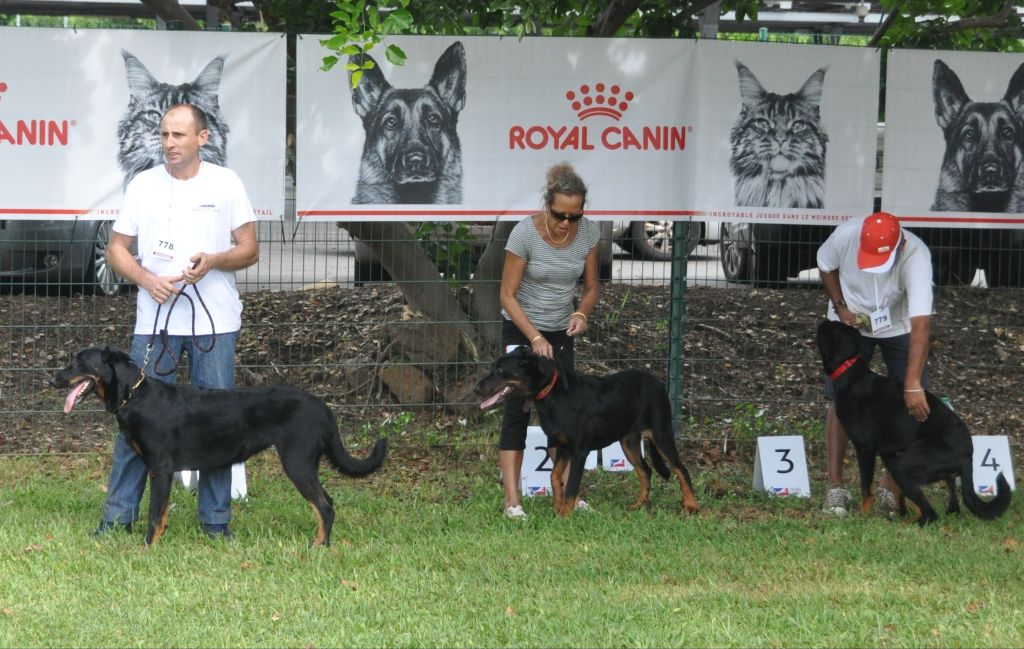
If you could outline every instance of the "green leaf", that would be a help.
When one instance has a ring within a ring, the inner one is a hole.
[[[360,81],[363,74],[362,70],[356,70],[351,73],[350,77],[351,79],[351,88],[354,89],[358,87]]]
[[[321,68],[324,71],[330,71],[339,61],[338,57],[331,55],[333,56],[326,56],[322,59],[323,64]]]
[[[388,61],[394,65],[398,66],[404,64],[407,58],[405,53],[397,46],[392,44],[387,47],[385,51],[385,55]]]
[[[384,21],[390,31],[407,30],[412,26],[413,22],[412,14],[406,10],[402,9],[391,12]]]
[[[349,62],[351,63],[346,63],[344,67],[347,71],[351,72],[362,69],[362,66],[360,64]]]

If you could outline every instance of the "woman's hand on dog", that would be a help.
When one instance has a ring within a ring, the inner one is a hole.
[[[532,351],[539,356],[542,356],[549,359],[554,359],[554,349],[548,340],[542,336],[539,336],[531,342]]]

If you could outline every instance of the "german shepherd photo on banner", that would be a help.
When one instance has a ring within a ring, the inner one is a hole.
[[[935,59],[933,73],[933,94],[936,118],[945,138],[945,150],[932,209],[936,211],[953,211],[999,213],[1024,211],[1024,63],[1014,71],[1002,100],[990,102],[973,102],[965,91],[957,75],[940,59]]]
[[[373,62],[373,66],[365,69],[357,86],[351,90],[355,113],[361,118],[365,132],[365,140],[353,204],[457,204],[462,202],[462,170],[461,147],[457,131],[458,116],[465,104],[466,64],[464,46],[457,40],[438,58],[429,82],[421,88],[394,88],[385,78],[379,66],[368,54],[350,57],[352,63]]]

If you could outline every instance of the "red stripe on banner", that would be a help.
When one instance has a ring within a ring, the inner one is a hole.
[[[300,210],[296,213],[300,218],[324,216],[336,217],[343,216],[392,216],[483,217],[506,216],[527,216],[537,213],[537,210],[411,210],[404,209],[376,210],[358,209],[360,210]],[[587,216],[640,216],[684,218],[705,215],[704,211],[688,210],[584,210]]]
[[[949,223],[962,223],[966,224],[973,223],[996,224],[1024,224],[1024,218],[987,217],[944,217],[922,216],[897,216],[898,221]]]
[[[91,210],[85,209],[41,209],[23,208],[0,208],[0,214],[9,215],[80,215],[89,214]]]

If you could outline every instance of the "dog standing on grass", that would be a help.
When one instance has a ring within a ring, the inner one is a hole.
[[[651,470],[641,452],[642,440],[647,439],[656,451],[650,455],[654,468],[665,479],[675,476],[682,492],[682,506],[686,512],[695,513],[699,510],[689,473],[679,458],[673,431],[670,402],[663,383],[648,372],[631,369],[600,377],[578,374],[564,364],[536,354],[526,347],[520,347],[496,359],[488,374],[476,384],[476,393],[483,398],[480,409],[491,409],[515,393],[534,405],[539,415],[541,425],[556,453],[551,479],[556,514],[566,517],[575,509],[586,458],[590,451],[601,449],[619,440],[625,454],[634,467],[640,483],[640,496],[630,509],[648,506]]]
[[[382,466],[387,450],[387,439],[379,439],[366,459],[356,459],[348,454],[341,441],[335,416],[322,400],[303,390],[284,386],[257,387],[238,389],[210,389],[166,383],[146,377],[128,354],[109,347],[91,347],[79,351],[51,381],[56,388],[71,388],[63,410],[67,414],[88,395],[95,392],[108,412],[114,414],[128,442],[142,458],[150,472],[150,502],[146,545],[155,544],[167,527],[170,490],[175,470],[207,470],[239,463],[270,446],[275,447],[287,476],[310,504],[319,522],[313,545],[329,545],[335,513],[332,500],[319,481],[318,470],[320,459],[325,455],[337,471],[348,476],[362,476],[373,472]]]
[[[837,321],[822,320],[817,327],[817,344],[820,351],[824,370],[832,379],[836,390],[835,401],[836,413],[855,449],[859,469],[862,513],[870,512],[873,500],[871,491],[877,454],[903,493],[899,503],[900,513],[906,513],[904,498],[909,499],[918,509],[917,523],[922,526],[936,521],[938,516],[922,490],[923,485],[943,481],[948,491],[946,513],[960,512],[955,487],[955,478],[959,476],[961,495],[967,508],[981,519],[994,519],[1003,514],[1010,504],[1011,492],[1007,481],[1001,472],[996,478],[997,492],[994,498],[986,503],[975,493],[973,478],[973,443],[967,427],[961,418],[932,393],[925,392],[930,413],[923,422],[917,421],[907,410],[903,397],[904,384],[901,380],[876,374],[858,354],[860,333],[854,328]]]

